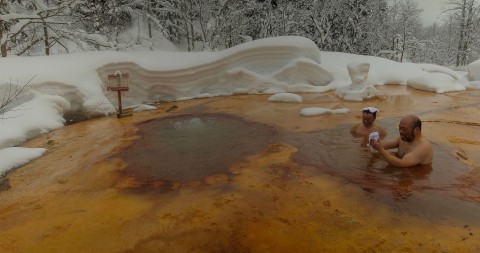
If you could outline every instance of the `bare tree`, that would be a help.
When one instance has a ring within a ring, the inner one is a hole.
[[[65,25],[70,25],[72,22],[68,20],[70,14],[69,10],[79,2],[76,0],[71,0],[58,2],[50,4],[42,0],[37,0],[33,1],[28,5],[24,6],[17,2],[11,2],[2,0],[2,14],[0,15],[3,25],[1,41],[4,48],[1,55],[6,58],[6,46],[11,43],[10,50],[14,50],[18,56],[34,48],[39,42],[43,41],[44,51],[46,55],[50,55],[50,50],[52,45],[58,42],[59,35],[58,28]],[[15,12],[19,10],[22,12]]]
[[[474,24],[478,22],[479,8],[475,0],[449,0],[448,3],[449,8],[445,11],[453,18],[454,23],[457,27],[458,34],[457,49],[455,64],[457,66],[465,66],[467,63],[467,58],[468,52],[473,41],[475,30]]]
[[[403,0],[400,4],[400,13],[401,33],[402,45],[400,61],[403,62],[407,48],[411,45],[408,44],[413,44],[417,41],[415,37],[421,27],[420,15],[423,10],[419,8],[418,3],[413,0]]]
[[[3,114],[9,110],[14,104],[18,99],[25,89],[33,79],[35,77],[32,77],[28,82],[23,85],[14,84],[11,82],[1,85],[0,86],[0,92],[1,96],[0,105],[0,117],[3,118]]]

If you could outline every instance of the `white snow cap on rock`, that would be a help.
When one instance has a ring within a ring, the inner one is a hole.
[[[449,75],[442,73],[429,73],[427,72],[422,75],[412,78],[408,80],[408,85],[411,87],[416,89],[440,93],[455,91],[462,91],[467,89],[462,85]]]
[[[373,98],[376,94],[376,90],[373,86],[368,84],[368,75],[370,68],[370,63],[354,62],[347,65],[348,72],[352,81],[352,83],[347,87],[341,87],[336,90],[335,94],[342,98],[346,100],[355,101],[361,101],[366,98]]]
[[[273,102],[284,102],[297,103],[301,103],[302,101],[302,97],[299,95],[291,93],[278,93],[274,95],[273,95],[270,97],[269,97],[268,101]]]
[[[143,104],[142,105],[134,106],[136,107],[132,110],[135,112],[138,112],[152,110],[156,110],[157,108],[155,106]]]
[[[355,62],[348,64],[347,67],[352,82],[350,85],[350,89],[354,90],[358,90],[362,89],[366,84],[367,86],[368,74],[370,69],[370,65],[369,63],[361,62]]]
[[[300,114],[303,116],[314,116],[326,114],[343,114],[348,113],[351,111],[347,108],[337,109],[331,109],[316,107],[312,107],[308,108],[305,108],[301,110]]]

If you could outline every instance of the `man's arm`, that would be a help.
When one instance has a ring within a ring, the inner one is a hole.
[[[427,152],[427,148],[423,145],[422,146],[418,146],[416,149],[409,153],[405,154],[403,158],[400,159],[387,151],[380,145],[379,146],[378,142],[374,144],[372,142],[372,146],[374,146],[382,156],[386,159],[388,163],[396,167],[409,167],[417,165],[421,163],[426,155],[429,155],[425,152]]]
[[[377,144],[385,149],[391,149],[398,148],[399,146],[400,137],[396,137],[396,138],[388,140],[383,140],[379,142],[373,143],[372,141],[371,145],[378,150],[378,149],[375,144]]]

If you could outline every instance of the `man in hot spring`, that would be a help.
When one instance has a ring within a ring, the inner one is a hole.
[[[355,137],[364,137],[366,140],[372,132],[378,132],[380,138],[383,139],[387,134],[386,130],[384,128],[377,124],[375,122],[378,110],[377,108],[371,107],[366,107],[362,109],[362,123],[360,123],[353,125],[350,131],[351,135]]]
[[[431,143],[423,137],[421,131],[422,123],[418,116],[412,115],[407,115],[400,120],[399,127],[399,136],[393,139],[385,141],[372,139],[370,141],[370,145],[375,149],[386,159],[388,163],[396,167],[409,167],[424,164],[432,164],[433,152]],[[398,152],[394,155],[387,151],[387,149],[393,149],[398,148]]]

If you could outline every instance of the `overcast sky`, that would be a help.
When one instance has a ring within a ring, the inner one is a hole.
[[[445,9],[447,0],[415,0],[419,3],[419,7],[423,9],[422,15],[422,19],[424,23],[425,27],[426,26],[430,25],[436,21],[440,22],[441,20],[441,15],[443,10]]]

